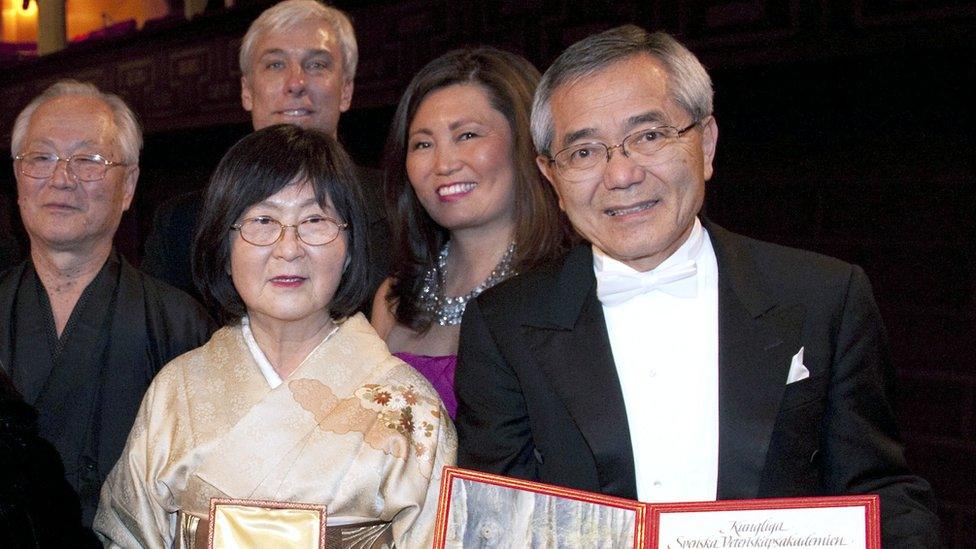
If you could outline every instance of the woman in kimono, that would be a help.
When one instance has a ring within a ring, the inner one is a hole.
[[[371,320],[392,351],[430,379],[453,416],[456,406],[453,387],[460,322],[467,303],[485,290],[524,269],[553,258],[566,250],[569,228],[557,205],[556,195],[537,169],[529,127],[532,97],[541,75],[527,59],[489,46],[451,51],[427,64],[411,82],[400,101],[389,136],[385,161],[387,208],[391,225],[393,257],[391,275],[380,287],[374,298]]]
[[[234,146],[221,161],[208,187],[195,248],[194,276],[211,307],[219,308],[227,324],[205,345],[174,360],[158,374],[144,398],[124,452],[103,487],[95,528],[108,547],[205,547],[211,497],[327,505],[329,545],[367,547],[393,542],[399,547],[431,547],[441,468],[454,462],[457,436],[436,392],[420,374],[392,355],[362,315],[353,313],[363,300],[367,277],[365,227],[352,163],[333,138],[313,130],[279,124],[250,134]]]

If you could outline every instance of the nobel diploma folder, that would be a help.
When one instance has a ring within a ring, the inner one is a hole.
[[[438,549],[460,549],[472,547],[643,547],[646,504],[626,499],[452,467],[445,467],[442,477],[433,546]]]
[[[735,548],[880,549],[880,503],[877,495],[786,498],[678,503],[648,503],[452,467],[445,467],[442,477],[434,539],[435,549],[462,549],[470,547],[598,547],[664,549]]]
[[[245,547],[271,547],[283,549],[326,549],[326,507],[322,505],[282,502],[212,498],[210,507],[208,549],[235,549]]]

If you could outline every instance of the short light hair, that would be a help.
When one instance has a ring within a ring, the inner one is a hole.
[[[139,161],[139,152],[143,145],[142,131],[136,115],[119,96],[101,91],[93,84],[70,79],[66,79],[56,82],[35,98],[20,112],[15,121],[11,139],[11,156],[14,157],[26,151],[21,150],[31,118],[37,109],[43,104],[59,98],[68,96],[89,97],[103,102],[111,111],[117,132],[115,138],[122,155],[122,161],[130,165],[137,165]]]
[[[544,74],[534,96],[531,123],[533,142],[539,154],[550,156],[554,133],[551,105],[552,96],[556,89],[598,72],[621,60],[635,55],[646,54],[653,56],[662,63],[669,78],[669,94],[674,101],[691,115],[695,121],[701,121],[713,112],[713,91],[711,79],[697,57],[670,35],[663,32],[650,33],[634,25],[624,25],[588,37],[570,46],[553,63]]]
[[[348,15],[338,9],[324,4],[316,0],[285,0],[265,10],[250,26],[242,41],[239,56],[240,72],[246,76],[249,72],[257,44],[266,33],[286,31],[308,21],[325,21],[333,30],[337,36],[342,56],[344,81],[354,81],[358,62],[358,49],[353,27]]]

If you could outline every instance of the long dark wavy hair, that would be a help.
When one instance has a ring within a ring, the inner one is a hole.
[[[439,251],[449,238],[449,232],[430,217],[414,193],[405,170],[409,127],[421,103],[432,92],[456,84],[476,84],[485,91],[492,107],[507,118],[513,137],[512,161],[515,177],[515,238],[516,250],[513,265],[518,272],[560,255],[568,248],[572,235],[564,214],[559,210],[556,196],[550,185],[544,181],[534,161],[535,153],[530,134],[530,117],[533,95],[541,75],[529,61],[518,55],[490,47],[479,47],[451,51],[427,64],[412,80],[401,99],[392,123],[384,157],[385,179],[385,198],[390,219],[393,256],[393,284],[387,298],[398,322],[416,331],[426,331],[433,319],[420,308],[418,300],[427,269],[435,265]]]

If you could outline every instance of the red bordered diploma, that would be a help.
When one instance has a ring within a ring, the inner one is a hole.
[[[452,467],[445,467],[442,477],[433,546],[438,549],[488,546],[495,547],[642,547],[645,535],[646,505],[636,501]]]
[[[212,498],[210,505],[208,549],[224,549],[248,547],[268,547],[294,549],[326,549],[326,507],[322,505],[285,502]]]
[[[434,539],[435,549],[493,546],[507,547],[621,547],[675,549],[725,548],[881,549],[879,499],[877,495],[795,498],[664,504],[651,504],[556,486],[445,466],[441,483]]]
[[[648,547],[677,549],[704,548],[803,548],[881,549],[880,532],[879,499],[877,495],[724,501],[716,502],[662,504],[648,504]]]

